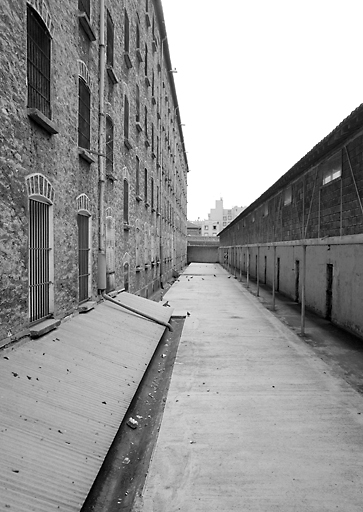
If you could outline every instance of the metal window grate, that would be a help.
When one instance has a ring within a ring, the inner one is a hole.
[[[78,145],[83,148],[90,149],[90,91],[83,79],[79,76],[79,112],[78,135]]]
[[[136,122],[140,122],[140,90],[138,85],[136,83],[136,99],[135,97],[136,105]]]
[[[146,204],[148,201],[148,172],[146,168],[144,170],[144,200]]]
[[[78,0],[78,8],[81,12],[85,12],[90,20],[90,0]]]
[[[30,200],[29,203],[29,319],[31,323],[36,322],[49,316],[49,254],[50,250],[49,241],[49,205],[38,201]]]
[[[78,239],[79,261],[79,302],[89,299],[89,291],[88,287],[89,275],[90,275],[89,270],[89,217],[82,215],[77,215],[78,231]]]
[[[36,108],[49,118],[51,117],[50,98],[50,71],[51,49],[51,38],[48,30],[39,15],[28,4],[27,13],[27,71],[28,93],[28,107],[32,108]]]

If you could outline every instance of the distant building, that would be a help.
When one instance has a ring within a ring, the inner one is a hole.
[[[216,200],[216,207],[211,209],[207,220],[201,220],[193,221],[193,223],[201,227],[201,236],[217,236],[219,232],[223,229],[239,215],[244,209],[244,207],[235,206],[230,209],[223,208],[223,199],[221,198],[220,200]]]
[[[189,221],[187,223],[187,235],[196,236],[201,236],[201,226],[196,224]]]

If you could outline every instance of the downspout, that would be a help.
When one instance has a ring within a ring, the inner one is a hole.
[[[105,156],[104,152],[105,148],[104,95],[105,69],[105,0],[100,0],[100,16],[99,55],[99,131],[98,150],[99,186],[99,238],[98,261],[98,289],[100,294],[106,289],[106,270],[105,215]]]

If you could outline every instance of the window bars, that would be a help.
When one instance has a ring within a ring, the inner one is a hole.
[[[47,117],[51,119],[50,94],[50,72],[51,50],[51,38],[48,30],[40,17],[33,8],[28,5],[27,12],[27,71],[28,93],[28,108],[36,108]]]
[[[89,250],[90,252],[89,243],[89,217],[82,215],[77,215],[78,233],[78,240],[79,262],[79,302],[86,301],[89,297],[89,292],[88,285],[90,272],[89,271]]]
[[[29,204],[29,319],[31,323],[39,321],[49,316],[49,288],[50,284],[49,277],[49,255],[50,251],[49,228],[49,205],[42,202],[30,199]]]
[[[90,91],[83,78],[79,77],[79,112],[78,135],[78,144],[80,148],[90,149]]]

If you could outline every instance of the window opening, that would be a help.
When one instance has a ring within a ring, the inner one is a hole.
[[[114,133],[114,129],[112,119],[108,116],[106,116],[106,174],[110,176],[112,176],[113,172],[113,153]]]
[[[148,172],[146,168],[144,170],[144,200],[146,204],[148,201]]]
[[[106,290],[107,292],[111,291],[115,289],[115,221],[111,214],[111,208],[107,208],[106,213]]]
[[[78,248],[79,256],[78,260],[79,272],[79,302],[83,302],[89,298],[89,285],[88,287],[90,273],[89,270],[89,253],[90,249],[89,244],[89,217],[82,214],[77,214],[78,234]]]
[[[125,94],[124,101],[124,136],[128,141],[129,135],[129,102],[127,97]]]
[[[90,0],[78,0],[78,8],[81,12],[85,12],[89,19],[90,19]]]
[[[110,14],[108,10],[107,13],[107,37],[106,58],[106,64],[109,66],[114,67],[114,25]]]
[[[136,122],[140,122],[140,90],[138,85],[136,83]]]
[[[127,53],[129,53],[129,19],[126,9],[124,12],[124,51]]]
[[[50,313],[49,303],[50,291],[50,242],[49,229],[50,225],[49,212],[49,204],[31,199],[29,201],[29,319],[31,323],[36,322],[48,317]]]
[[[51,54],[51,37],[47,28],[40,16],[32,7],[28,5],[27,10],[27,73],[28,95],[28,107],[37,109],[50,119],[51,118],[50,95],[50,76]]]
[[[78,145],[83,148],[90,149],[90,91],[87,85],[82,77],[79,77],[79,111],[78,134]]]
[[[136,157],[136,167],[135,186],[135,192],[137,197],[141,196],[140,195],[140,162],[138,157]]]
[[[323,186],[341,177],[342,168],[341,157],[341,153],[339,152],[334,155],[326,162],[322,164]]]
[[[124,224],[129,224],[129,185],[127,179],[124,179],[124,197],[123,208]]]

